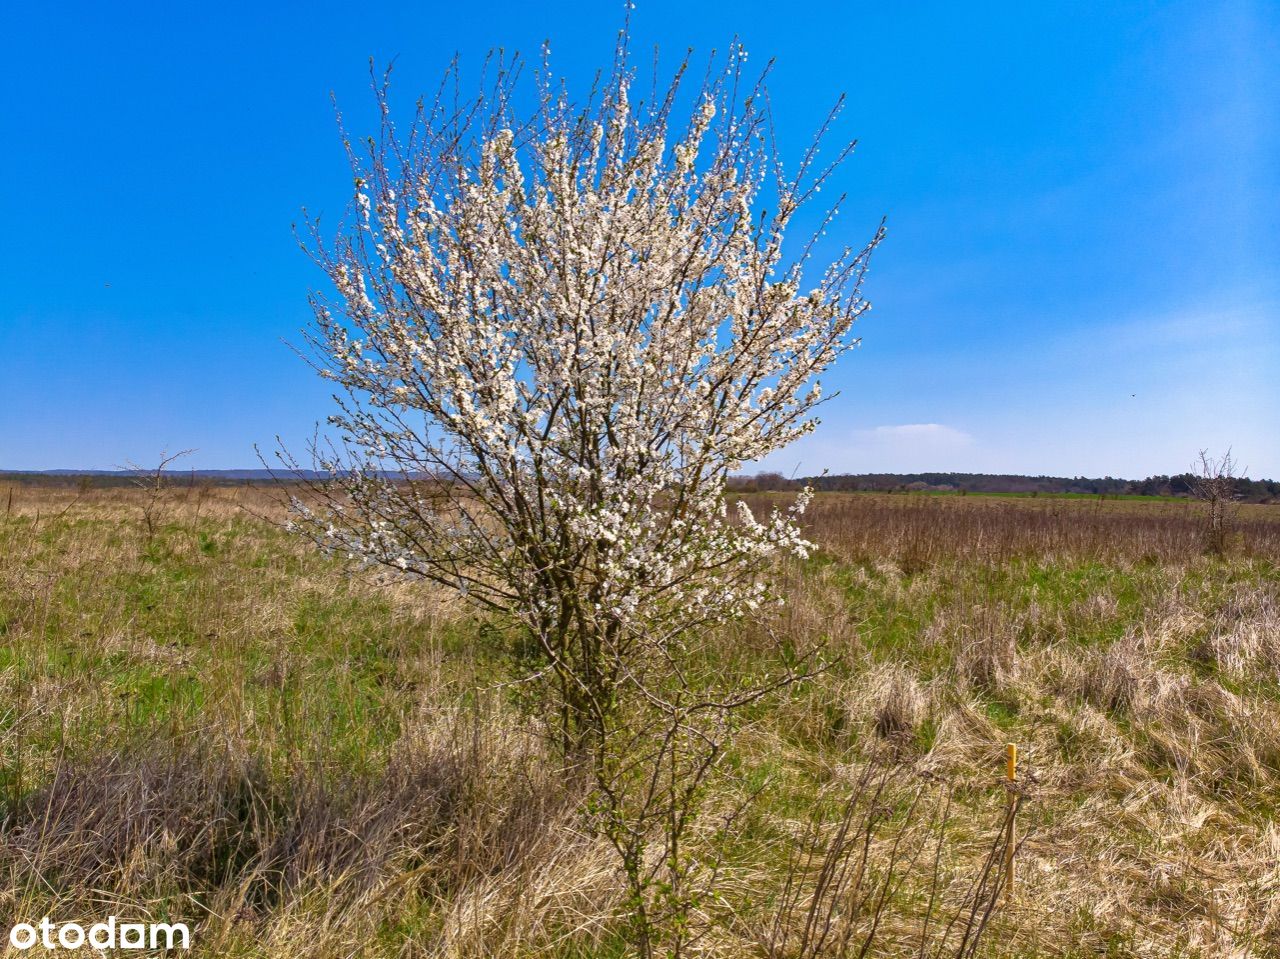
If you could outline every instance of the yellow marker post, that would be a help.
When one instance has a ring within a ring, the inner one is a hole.
[[[1005,887],[1006,897],[1013,897],[1015,878],[1014,855],[1016,844],[1015,819],[1017,793],[1010,787],[1005,857]],[[1017,771],[1017,745],[1009,742],[1006,746],[1006,777],[1011,786],[1016,783]]]

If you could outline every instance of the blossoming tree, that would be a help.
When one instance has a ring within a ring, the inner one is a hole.
[[[451,587],[518,626],[520,661],[568,756],[594,768],[602,790],[622,789],[617,735],[633,744],[650,728],[665,757],[697,709],[728,709],[769,684],[709,696],[694,692],[681,668],[696,637],[769,601],[766,570],[775,556],[807,550],[796,523],[811,493],[764,516],[726,507],[725,477],[810,431],[821,395],[816,378],[855,342],[850,329],[867,306],[859,292],[875,238],[807,277],[815,241],[834,209],[805,243],[783,246],[789,226],[853,145],[819,165],[819,147],[838,106],[789,176],[776,157],[764,80],[747,81],[740,47],[695,92],[684,88],[687,60],[668,86],[638,100],[624,35],[612,70],[579,106],[551,78],[545,55],[527,116],[519,115],[520,64],[497,58],[495,80],[472,102],[442,94],[420,107],[409,130],[397,131],[383,84],[381,134],[359,149],[348,141],[357,191],[350,220],[332,246],[314,230],[310,245],[338,296],[315,296],[313,339],[322,373],[341,387],[334,427],[343,439],[318,457],[329,476],[320,497],[295,500],[298,524],[324,546],[368,563]],[[622,708],[629,696],[672,721],[648,726]],[[644,836],[639,811],[620,832]]]

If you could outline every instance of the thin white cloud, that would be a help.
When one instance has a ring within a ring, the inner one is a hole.
[[[890,442],[903,445],[915,445],[933,447],[970,445],[973,441],[973,437],[964,431],[938,423],[923,423],[919,424],[881,425],[869,430],[858,430],[858,435],[866,439]]]
[[[1247,353],[1273,341],[1277,330],[1276,321],[1277,306],[1273,303],[1244,301],[1233,303],[1208,303],[1195,307],[1130,316],[1120,320],[1104,321],[1060,337],[1054,345],[1060,351],[1073,350],[1094,357],[1106,353],[1128,355],[1136,351],[1178,356],[1185,355],[1199,356],[1208,350]]]

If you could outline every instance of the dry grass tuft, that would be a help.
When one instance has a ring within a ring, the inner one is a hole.
[[[909,740],[913,737],[923,717],[925,708],[925,698],[915,677],[904,669],[892,669],[878,688],[878,704],[874,716],[874,727],[879,736],[893,740]]]

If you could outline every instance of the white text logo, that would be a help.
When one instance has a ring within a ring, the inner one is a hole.
[[[61,949],[76,950],[86,946],[96,950],[121,949],[190,949],[190,931],[185,923],[153,923],[121,922],[114,916],[108,917],[105,922],[97,922],[87,928],[75,922],[56,924],[46,916],[37,924],[23,922],[13,926],[8,934],[11,947],[24,951],[40,946],[47,950]]]

